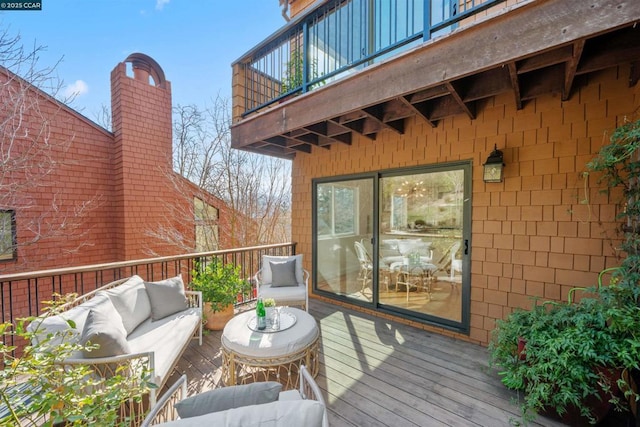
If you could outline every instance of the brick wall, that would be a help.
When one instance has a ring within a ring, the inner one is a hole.
[[[515,307],[530,308],[532,296],[566,301],[568,291],[573,287],[595,285],[599,270],[617,264],[613,229],[616,211],[609,197],[599,191],[596,175],[585,175],[585,165],[607,140],[607,134],[640,107],[640,90],[628,88],[629,67],[620,67],[589,75],[587,83],[564,103],[559,96],[548,95],[525,103],[522,110],[516,110],[513,95],[507,93],[479,103],[476,120],[462,115],[442,120],[435,129],[416,118],[410,120],[404,136],[382,131],[376,141],[356,137],[351,146],[336,144],[330,150],[314,149],[310,155],[298,153],[293,163],[292,237],[298,244],[298,252],[309,255],[305,258],[306,268],[311,268],[312,231],[311,226],[311,179],[315,178],[469,159],[473,162],[472,193],[471,300],[471,330],[469,336],[460,336],[448,331],[414,323],[418,326],[486,345],[497,318],[503,318]],[[482,165],[495,145],[503,151],[506,165],[504,182],[485,184],[482,179]]]
[[[13,137],[4,137],[2,147],[5,156],[11,142],[11,158],[15,161],[26,161],[19,173],[8,173],[9,167],[3,170],[3,208],[16,210],[17,237],[19,244],[16,260],[0,262],[0,274],[20,271],[114,260],[114,241],[111,234],[113,213],[112,198],[112,135],[76,112],[58,103],[50,97],[36,90],[24,90],[23,116],[19,116],[16,109],[11,115],[15,123],[22,121],[22,126]],[[15,95],[27,83],[3,73],[0,77],[4,83],[10,76]],[[4,84],[0,96],[9,99],[9,92]],[[20,102],[13,98],[12,103]]]
[[[54,165],[49,173],[29,184],[26,173],[15,173],[6,179],[22,186],[13,202],[3,198],[7,205],[1,208],[16,209],[18,250],[17,260],[0,262],[0,274],[146,258],[153,254],[170,255],[192,251],[195,247],[195,230],[192,197],[197,196],[220,210],[221,222],[228,225],[230,214],[221,201],[212,197],[172,172],[172,122],[171,87],[168,81],[155,82],[150,74],[136,70],[133,76],[128,76],[125,62],[117,64],[111,75],[113,133],[105,130],[78,113],[36,89],[28,90],[27,104],[38,106],[27,110],[24,120],[29,131],[22,129],[17,139],[13,150],[28,149],[30,138],[36,140],[38,146],[51,146],[46,152]],[[170,230],[182,236],[181,246],[150,236],[150,231]],[[27,83],[14,79],[16,87]],[[220,234],[229,240],[223,228]],[[5,82],[9,75],[0,74]],[[3,97],[9,92],[0,92]]]

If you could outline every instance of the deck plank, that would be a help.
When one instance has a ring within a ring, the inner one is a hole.
[[[370,426],[390,427],[441,426],[510,426],[510,421],[519,419],[519,409],[512,401],[516,395],[503,387],[495,373],[488,368],[488,356],[486,348],[328,303],[312,300],[310,304],[310,312],[317,321],[321,332],[320,355],[320,369],[316,381],[320,387],[328,404],[330,426],[337,427]],[[220,332],[207,332],[200,347],[194,341],[186,351],[174,374],[176,380],[181,373],[186,373],[189,379],[188,391],[190,395],[221,386],[221,367]],[[538,426],[563,426],[559,423],[542,418],[529,425]]]

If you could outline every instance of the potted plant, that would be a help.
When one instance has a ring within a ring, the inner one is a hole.
[[[491,365],[498,367],[502,382],[508,387],[522,392],[521,407],[524,420],[530,420],[541,412],[556,415],[572,425],[598,422],[601,416],[600,411],[605,412],[611,407],[627,410],[639,397],[629,378],[640,369],[640,258],[640,241],[638,233],[638,221],[640,217],[640,188],[638,181],[640,166],[640,121],[625,123],[612,134],[611,143],[603,147],[597,157],[587,167],[600,175],[598,182],[606,184],[605,190],[621,188],[620,212],[622,249],[626,255],[619,266],[601,272],[597,287],[586,290],[583,298],[576,302],[572,302],[573,290],[566,303],[548,301],[541,304],[536,303],[531,311],[516,310],[504,320],[498,321],[489,346]],[[610,274],[612,279],[605,285],[602,278]]]
[[[198,263],[193,271],[190,286],[191,289],[202,292],[204,316],[206,320],[205,327],[211,330],[222,330],[227,321],[233,317],[234,313],[234,304],[236,303],[239,293],[243,292],[248,285],[246,281],[240,278],[240,267],[232,264],[224,264],[221,259],[214,258],[209,264]]]
[[[635,304],[625,303],[627,290],[619,288],[618,283],[612,283],[607,286],[587,290],[591,294],[576,303],[560,303],[548,301],[534,306],[532,310],[516,310],[506,319],[498,322],[489,347],[491,364],[498,367],[502,382],[509,388],[523,392],[521,407],[524,420],[529,422],[540,412],[559,418],[566,423],[576,425],[599,422],[613,407],[626,410],[627,397],[635,392],[622,376],[623,371],[638,369],[640,365],[640,342],[633,340],[632,331],[640,331],[640,308]]]

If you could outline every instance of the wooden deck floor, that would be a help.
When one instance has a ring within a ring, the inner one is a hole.
[[[320,370],[316,380],[322,390],[329,409],[330,426],[395,426],[509,426],[512,419],[518,420],[519,410],[512,402],[514,395],[502,386],[497,376],[487,368],[487,352],[485,348],[329,304],[313,300],[310,304],[310,312],[318,322],[321,331]],[[220,386],[221,370],[220,333],[208,333],[202,346],[191,343],[177,369],[188,375],[190,395]],[[562,425],[547,419],[540,419],[533,425],[556,426]]]

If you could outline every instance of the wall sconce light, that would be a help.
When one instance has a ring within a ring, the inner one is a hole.
[[[503,152],[497,149],[497,145],[494,145],[494,149],[487,159],[485,164],[483,165],[484,171],[483,178],[484,182],[502,182],[503,176],[503,170],[504,166],[503,159]]]

